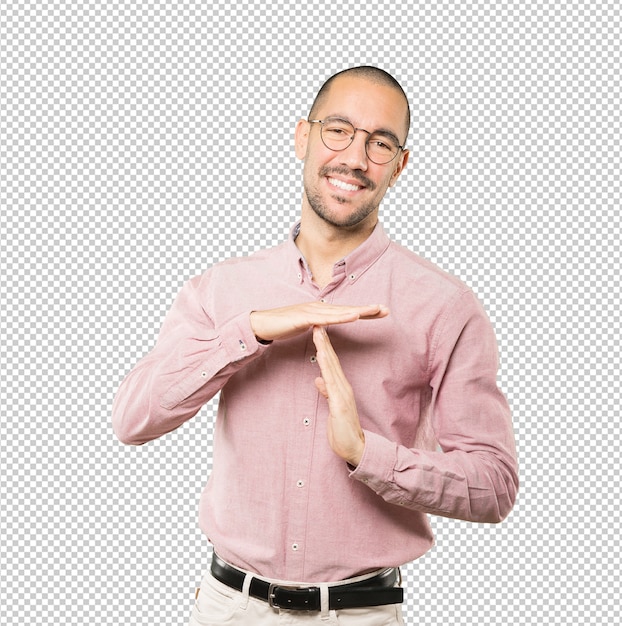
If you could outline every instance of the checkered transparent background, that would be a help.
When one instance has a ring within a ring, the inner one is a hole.
[[[212,402],[179,431],[141,448],[123,447],[112,435],[109,415],[112,398],[124,374],[152,346],[161,321],[182,283],[214,262],[282,241],[299,212],[301,167],[292,152],[292,130],[323,80],[338,69],[367,62],[393,71],[411,96],[414,124],[409,140],[411,164],[384,204],[382,220],[392,237],[467,281],[483,301],[497,330],[501,355],[500,382],[512,405],[520,456],[522,485],[517,507],[503,525],[489,526],[433,518],[439,544],[426,556],[405,568],[407,624],[552,625],[619,623],[620,553],[620,4],[611,1],[467,2],[285,3],[66,1],[0,1],[1,405],[0,471],[1,615],[3,624],[184,624],[210,551],[196,524],[197,499],[210,470]]]

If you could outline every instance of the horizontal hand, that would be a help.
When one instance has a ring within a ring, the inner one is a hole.
[[[292,337],[305,332],[313,326],[327,326],[352,322],[358,320],[375,319],[385,317],[389,312],[387,308],[381,305],[354,306],[342,305],[331,305],[316,301],[312,302],[261,311],[253,311],[250,316],[250,321],[253,332],[258,339],[265,341],[270,341]]]

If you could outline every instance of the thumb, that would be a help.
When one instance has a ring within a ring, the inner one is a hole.
[[[323,378],[319,377],[315,378],[315,383],[316,387],[321,394],[327,399],[328,399],[328,394],[325,382]]]

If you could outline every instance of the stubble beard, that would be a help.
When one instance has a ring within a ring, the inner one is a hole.
[[[305,181],[304,186],[305,195],[310,206],[317,216],[332,226],[345,229],[356,227],[378,208],[377,204],[371,201],[363,204],[351,214],[339,217],[329,209],[320,192],[309,183]],[[349,200],[335,192],[332,198],[341,204],[347,204]],[[327,172],[320,171],[320,177],[327,175]],[[373,183],[368,182],[369,187],[374,188]]]

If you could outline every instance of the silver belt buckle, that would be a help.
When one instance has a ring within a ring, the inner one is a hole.
[[[291,585],[284,585],[276,583],[272,583],[269,585],[268,596],[268,602],[270,607],[274,608],[287,609],[291,607],[279,605],[276,601],[276,595],[274,592],[275,588],[279,587],[277,588],[293,591],[298,591],[305,590],[311,592],[316,591],[318,587],[311,587]]]

